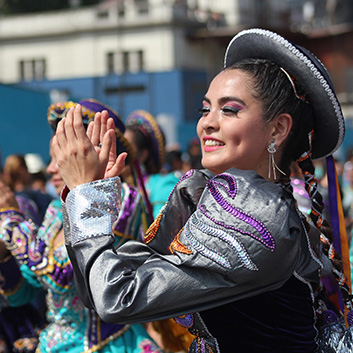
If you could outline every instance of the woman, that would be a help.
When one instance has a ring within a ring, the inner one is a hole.
[[[20,155],[11,155],[6,158],[4,165],[3,176],[4,181],[16,194],[16,195],[21,203],[23,199],[29,200],[29,202],[34,203],[34,205],[37,210],[35,214],[39,214],[36,216],[32,216],[32,220],[38,225],[42,223],[46,209],[53,198],[49,194],[45,193],[35,190],[31,187],[31,174],[29,173],[25,158],[24,156]]]
[[[13,196],[10,190],[0,183],[1,198],[0,227],[2,238],[7,247],[1,255],[2,260],[7,257],[7,261],[0,264],[0,270],[6,280],[0,284],[11,305],[17,306],[29,300],[40,286],[48,290],[46,299],[48,310],[47,315],[48,325],[40,334],[37,352],[134,352],[160,352],[148,335],[142,325],[111,324],[103,322],[93,310],[86,309],[79,298],[74,282],[72,267],[64,244],[63,221],[64,216],[61,207],[60,199],[53,201],[48,207],[44,221],[39,229],[25,219],[24,215],[17,210],[6,207],[11,202],[4,203],[5,196],[14,203]],[[139,197],[136,190],[128,186],[124,186],[122,201],[124,205],[121,209],[122,222],[114,228],[115,240],[115,246],[120,243],[132,238],[135,219],[139,209]],[[86,126],[93,118],[106,121],[108,113],[117,121],[115,125],[119,126],[118,115],[107,108],[102,104],[98,104],[95,100],[95,108],[106,111],[96,114],[87,101],[83,112]],[[65,102],[52,104],[48,110],[48,120],[54,131],[58,122],[65,116],[69,108],[77,105],[72,102]],[[64,184],[50,146],[50,154],[52,158],[47,170],[59,195]],[[99,134],[106,128],[105,124],[101,130],[93,129],[91,124],[87,132],[93,140],[99,138]],[[21,271],[18,270],[16,259],[21,265]],[[97,146],[97,152],[101,147]]]
[[[161,171],[165,158],[165,140],[163,131],[153,116],[145,110],[136,110],[129,115],[126,120],[126,130],[124,135],[132,146],[138,167],[141,172],[141,186],[146,187],[146,199],[147,207],[150,207],[150,214],[151,221],[157,216],[161,208],[167,200],[170,193],[175,185],[178,181],[179,177],[173,173],[162,174]],[[122,178],[128,178],[131,173],[127,167],[122,174]]]
[[[328,251],[330,240],[327,224],[321,218],[322,204],[315,180],[312,159],[330,155],[341,145],[344,134],[344,122],[340,107],[325,69],[312,54],[270,31],[255,29],[241,32],[232,40],[226,52],[225,69],[214,78],[204,98],[197,130],[202,149],[202,163],[206,170],[192,171],[183,177],[145,237],[146,243],[129,242],[115,252],[111,250],[112,238],[90,230],[91,218],[84,220],[83,215],[96,212],[107,219],[101,227],[115,221],[119,215],[106,212],[102,205],[114,204],[119,188],[119,178],[103,180],[102,161],[104,154],[91,153],[88,160],[79,146],[90,143],[80,124],[80,110],[70,111],[64,123],[60,124],[53,145],[58,164],[70,192],[61,198],[70,217],[65,227],[65,241],[82,281],[78,284],[88,295],[84,304],[93,307],[109,322],[138,322],[175,316],[177,321],[197,336],[189,348],[193,352],[315,352],[318,346],[315,308],[319,314],[325,310],[322,291],[318,295],[323,255],[320,250]],[[305,177],[312,202],[311,226],[296,207],[289,181],[291,161],[297,161]],[[350,306],[350,291],[332,247],[329,252],[346,306]],[[107,151],[111,143],[112,132],[108,131],[102,142]],[[108,190],[100,194],[90,195],[93,187]],[[325,317],[331,320],[339,309],[334,307]],[[124,154],[117,157],[116,164],[122,169]],[[84,201],[86,206],[82,209],[76,207]],[[69,171],[80,165],[75,174]],[[324,344],[330,345],[331,336]]]

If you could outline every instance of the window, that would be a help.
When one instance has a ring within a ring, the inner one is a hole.
[[[97,13],[97,18],[103,19],[107,19],[109,16],[109,12],[107,11],[101,11]]]
[[[148,14],[148,0],[135,0],[135,6],[139,14]]]
[[[143,71],[144,67],[144,56],[142,50],[138,50],[136,51],[110,52],[107,53],[107,71],[109,74],[116,73],[118,74],[130,72],[133,73]]]
[[[124,73],[125,71],[125,73],[129,71],[129,52],[123,52],[122,55],[122,67]]]
[[[137,51],[129,53],[129,71],[132,72],[138,72],[143,70],[143,52],[140,50],[141,51]]]
[[[46,63],[45,59],[31,59],[29,60],[22,60],[19,62],[20,70],[20,79],[24,81],[41,80],[45,79],[46,77]]]
[[[118,13],[118,17],[121,18],[123,18],[125,15],[125,6],[124,2],[119,2],[118,5],[117,9]]]
[[[109,52],[107,55],[107,64],[108,74],[110,74],[114,73],[114,67],[115,69],[114,60],[114,54],[113,52]]]

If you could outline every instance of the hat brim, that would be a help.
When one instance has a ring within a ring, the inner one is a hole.
[[[123,122],[117,112],[115,111],[110,107],[94,99],[84,99],[79,101],[79,104],[84,107],[96,113],[97,112],[101,112],[105,109],[108,113],[109,117],[114,119],[115,127],[120,131],[123,133],[125,132],[125,126]]]
[[[334,153],[342,144],[345,132],[345,126],[344,119],[339,102],[335,94],[331,80],[326,69],[319,60],[312,53],[305,49],[292,43],[274,32],[262,29],[248,29],[240,32],[232,39],[227,48],[224,61],[224,67],[229,67],[238,62],[245,59],[252,58],[267,59],[277,64],[288,72],[304,89],[313,108],[315,121],[314,136],[312,143],[312,158],[316,159],[325,157]]]

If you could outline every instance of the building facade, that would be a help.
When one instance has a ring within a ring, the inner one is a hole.
[[[155,116],[163,127],[168,143],[179,142],[184,150],[191,138],[195,136],[195,129],[199,114],[197,110],[211,78],[222,68],[225,49],[230,39],[241,29],[252,27],[268,28],[293,37],[293,41],[301,40],[310,49],[310,34],[302,32],[307,22],[316,23],[308,15],[308,4],[305,11],[305,3],[317,1],[281,0],[248,0],[105,0],[94,6],[59,11],[3,16],[0,22],[0,82],[7,85],[43,92],[50,95],[52,102],[70,99],[76,101],[85,98],[93,98],[103,101],[118,112],[123,120],[135,109],[145,109]],[[318,56],[326,53],[323,46],[318,53],[314,51]]]
[[[231,28],[233,36],[243,23],[254,22],[254,13],[261,12],[255,1],[164,0],[107,0],[96,6],[51,12],[6,16],[0,20],[0,82],[50,93],[53,101],[71,99],[76,101],[85,98],[96,98],[106,103],[119,112],[123,120],[135,109],[146,109],[158,118],[164,129],[168,143],[179,142],[184,147],[195,134],[195,127],[199,116],[197,111],[211,77],[222,68],[225,46],[230,34],[215,37],[207,34],[201,38],[194,35],[198,31],[209,33],[222,28]]]

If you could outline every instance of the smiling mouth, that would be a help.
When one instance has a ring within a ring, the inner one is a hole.
[[[205,146],[209,147],[224,146],[224,143],[220,142],[221,141],[211,140],[205,140]]]

